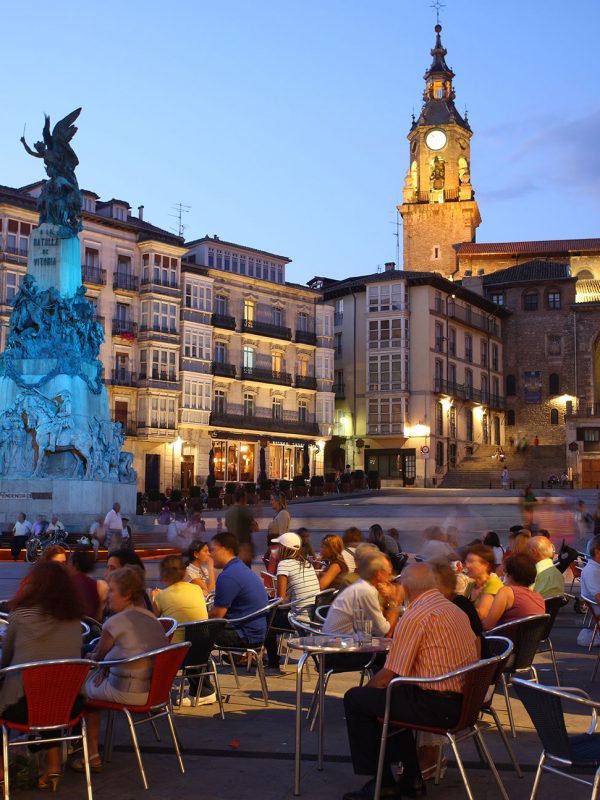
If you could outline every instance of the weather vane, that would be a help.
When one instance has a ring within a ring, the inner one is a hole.
[[[444,5],[440,0],[434,0],[430,7],[436,10],[436,14],[437,23],[439,26],[440,22],[440,10],[445,7],[445,3]]]

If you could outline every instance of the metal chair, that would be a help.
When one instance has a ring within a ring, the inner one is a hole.
[[[318,635],[322,634],[322,622],[316,620],[309,622],[305,622],[304,620],[300,620],[292,610],[288,614],[288,620],[291,628],[301,636]]]
[[[84,640],[89,636],[90,632],[90,626],[83,620],[81,620],[81,635]]]
[[[30,739],[9,741],[8,734],[9,730],[33,734],[50,733],[51,738],[44,738],[44,742],[82,741],[83,755],[88,800],[92,800],[92,792],[86,722],[80,711],[72,717],[72,710],[91,668],[96,665],[93,661],[81,659],[65,659],[40,662],[34,662],[6,667],[0,671],[1,677],[16,672],[21,673],[28,713],[28,722],[23,724],[1,719],[4,775],[4,800],[9,799],[9,748],[30,745]],[[77,724],[81,724],[81,733],[75,733],[71,730]]]
[[[538,764],[530,799],[535,799],[543,772],[558,775],[584,785],[592,786],[591,800],[598,798],[600,786],[600,734],[596,733],[597,713],[600,703],[592,701],[589,696],[581,689],[569,687],[556,688],[532,683],[515,677],[513,684],[516,692],[530,717],[541,740],[543,748]],[[591,712],[591,725],[586,734],[568,735],[562,702],[576,703],[579,711],[583,712],[587,710]],[[593,781],[587,780],[572,773],[593,775]]]
[[[332,605],[328,604],[327,605],[323,605],[315,609],[315,621],[323,624]]]
[[[588,613],[594,625],[592,639],[588,648],[588,652],[591,652],[596,636],[600,633],[600,616],[597,610],[599,607],[596,601],[585,596],[581,595],[581,600],[587,605],[586,615],[584,619],[584,623],[586,622]],[[594,669],[592,680],[594,679],[596,669]]]
[[[229,655],[232,670],[237,688],[241,687],[234,657],[235,655],[246,656],[249,662],[253,657],[256,661],[258,678],[259,678],[264,703],[268,708],[269,702],[268,689],[262,660],[265,644],[265,640],[261,642],[251,643],[245,648],[243,645],[232,647],[215,644],[215,649]],[[253,613],[240,618],[228,618],[227,621],[230,627],[235,627],[236,624],[248,622],[263,617],[267,617],[267,634],[271,625],[277,608],[282,602],[282,598],[272,598],[267,605]]]
[[[440,676],[424,678],[410,677],[397,677],[388,684],[386,691],[386,703],[381,736],[374,799],[379,800],[381,793],[383,770],[388,737],[403,730],[423,731],[446,736],[452,748],[469,800],[475,800],[471,789],[458,748],[458,744],[473,737],[489,766],[504,800],[509,799],[499,774],[483,739],[478,723],[478,719],[490,686],[499,672],[498,666],[502,661],[506,662],[513,650],[513,643],[505,638],[503,652],[491,658],[482,660],[468,666]],[[448,728],[424,724],[418,724],[390,719],[392,693],[395,687],[411,684],[416,685],[442,682],[455,677],[463,678],[462,703],[459,718],[456,724]],[[438,782],[441,768],[441,748],[437,767],[436,782]]]
[[[545,609],[550,618],[548,622],[547,629],[542,633],[542,637],[539,646],[545,645],[550,653],[557,686],[560,686],[560,682],[556,657],[554,649],[550,637],[551,632],[559,611],[566,603],[564,595],[556,595],[545,600]]]
[[[330,605],[335,597],[339,592],[339,590],[330,588],[318,592],[315,596],[315,602],[310,614],[312,619],[314,621],[316,610],[323,605]]]
[[[272,598],[277,596],[277,576],[270,573],[266,571],[262,571],[260,574],[261,579],[269,597]]]
[[[525,672],[532,676],[532,680],[538,683],[538,675],[533,663],[536,654],[542,637],[547,629],[551,617],[547,614],[530,616],[501,625],[487,632],[486,637],[502,636],[512,641],[514,648],[511,656],[501,675],[501,680],[506,702],[512,737],[516,739],[516,730],[510,700],[509,691],[510,681],[513,675]]]
[[[212,676],[214,683],[221,718],[225,719],[223,702],[216,665],[209,651],[207,661],[203,663],[184,663],[178,674],[180,678],[178,707],[181,708],[185,681],[191,679],[197,679],[198,683],[195,700],[197,702],[205,678]],[[208,651],[210,644],[210,632],[226,627],[228,622],[225,618],[215,618],[182,623],[175,626],[184,630],[184,639],[191,644],[186,660],[195,659],[194,650],[196,645]]]
[[[178,626],[177,622],[174,618],[168,617],[159,617],[158,621],[162,626],[166,637],[170,644],[174,634]]]
[[[112,744],[114,725],[114,712],[122,711],[127,719],[144,788],[149,789],[143,764],[135,727],[148,722],[154,724],[159,717],[166,717],[181,773],[185,772],[172,716],[171,701],[171,687],[176,676],[190,647],[190,642],[177,643],[127,659],[100,662],[103,667],[118,666],[152,658],[152,676],[147,701],[142,705],[133,705],[89,699],[86,705],[89,709],[100,711],[105,710],[110,712],[106,732],[104,754],[105,761],[110,763],[112,752]],[[134,720],[132,715],[145,715],[140,719]]]

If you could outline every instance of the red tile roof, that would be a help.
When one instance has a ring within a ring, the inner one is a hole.
[[[600,238],[586,239],[551,240],[515,242],[487,243],[461,243],[458,249],[459,256],[466,255],[524,254],[561,253],[568,254],[574,251],[600,251]]]

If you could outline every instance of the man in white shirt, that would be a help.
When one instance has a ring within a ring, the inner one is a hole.
[[[581,596],[593,601],[600,606],[600,536],[597,536],[592,539],[590,546],[590,558],[588,562],[581,572]]]
[[[13,561],[17,561],[19,557],[22,547],[31,534],[32,532],[32,525],[26,518],[25,514],[21,512],[18,514],[17,521],[13,528],[13,538],[11,544],[11,552]]]
[[[64,533],[65,529],[64,525],[55,514],[53,514],[50,523],[46,529],[46,533],[55,533],[59,532]]]
[[[532,588],[546,599],[564,594],[564,576],[554,565],[553,560],[555,552],[552,542],[545,536],[537,535],[528,540],[526,553],[531,556],[536,563],[536,569],[537,575],[535,583]]]
[[[123,524],[120,512],[120,505],[117,501],[107,514],[104,521],[104,526],[106,530],[106,547],[108,551],[121,548],[123,532]]]

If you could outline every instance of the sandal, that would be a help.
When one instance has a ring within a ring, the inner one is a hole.
[[[81,773],[85,772],[85,762],[83,757],[72,759],[68,762],[71,769],[76,772]],[[103,771],[103,765],[99,756],[96,756],[89,759],[89,764],[90,772],[99,773]]]

